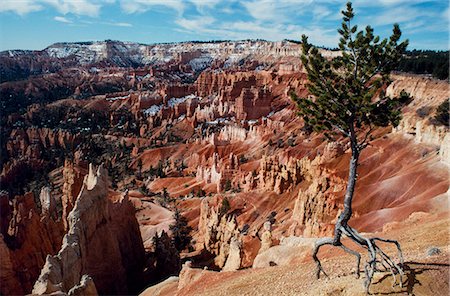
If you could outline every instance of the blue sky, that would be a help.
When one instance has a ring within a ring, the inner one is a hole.
[[[64,42],[102,40],[108,39],[146,43],[170,42],[196,40],[251,39],[259,38],[268,40],[299,39],[302,33],[310,36],[310,40],[313,44],[335,47],[338,39],[336,30],[340,23],[340,11],[345,7],[345,2],[340,0],[147,0],[0,0],[0,50],[15,49],[42,49],[55,42]],[[409,49],[432,49],[449,50],[449,0],[354,0],[353,4],[356,15],[355,22],[361,27],[370,24],[375,28],[375,33],[385,37],[390,33],[394,22],[399,22],[404,36],[410,40]]]

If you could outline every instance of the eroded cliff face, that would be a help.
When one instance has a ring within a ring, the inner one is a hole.
[[[76,167],[73,162],[65,160],[63,169],[62,173],[63,177],[62,194],[61,200],[62,204],[62,221],[64,226],[64,230],[68,231],[69,228],[68,217],[74,206],[78,194],[82,188],[83,180],[81,172]]]
[[[432,118],[435,114],[436,109],[440,104],[449,99],[450,88],[448,82],[417,76],[395,75],[393,83],[388,88],[386,94],[393,96],[398,96],[403,89],[412,96],[413,100],[404,111],[403,117],[398,127],[395,128],[395,132],[402,133],[413,137],[416,142],[437,146],[439,149],[439,155],[444,163],[450,164],[449,154],[448,139],[449,128],[433,121]]]
[[[286,191],[291,190],[298,184],[302,181],[302,177],[300,163],[297,159],[290,158],[283,164],[277,156],[271,157],[263,156],[261,160],[260,168],[259,173],[259,184],[258,188],[269,191],[273,191],[278,194],[281,194]]]
[[[7,196],[2,196],[2,230],[1,245],[2,259],[1,272],[2,276],[1,293],[7,295],[29,293],[35,280],[39,274],[39,271],[44,264],[47,254],[55,254],[61,244],[63,235],[63,229],[61,223],[59,223],[54,202],[47,187],[41,191],[41,198],[43,205],[40,211],[35,202],[34,193],[28,193],[23,196],[16,196],[11,205],[8,204]]]
[[[60,251],[54,256],[47,256],[46,262],[37,281],[34,286],[33,293],[40,295],[57,292],[74,295],[80,285],[87,285],[82,283],[87,276],[92,278],[97,291],[101,294],[126,294],[133,290],[133,284],[143,271],[144,255],[143,243],[139,231],[138,224],[134,215],[134,209],[126,193],[115,201],[108,198],[109,183],[107,174],[101,166],[95,172],[91,164],[89,174],[85,177],[83,186],[77,198],[73,209],[68,216],[68,231],[64,238]]]
[[[241,242],[240,233],[236,218],[233,214],[229,214],[227,210],[227,206],[221,205],[222,200],[211,200],[207,198],[202,201],[200,208],[200,214],[198,230],[198,236],[196,246],[198,250],[205,250],[214,256],[214,263],[218,268],[226,270],[235,270],[239,268],[241,263],[241,254],[240,256]]]
[[[324,161],[324,156],[318,156],[312,160],[306,157],[300,160],[301,166],[301,171],[304,178],[308,185],[305,189],[300,189],[293,209],[292,216],[293,223],[290,229],[291,235],[300,235],[306,237],[313,237],[330,235],[334,229],[332,224],[340,213],[341,205],[338,199],[339,195],[345,189],[346,181],[335,178],[319,165]]]

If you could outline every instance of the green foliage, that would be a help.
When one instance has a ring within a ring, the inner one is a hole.
[[[390,84],[389,73],[397,66],[397,62],[407,47],[408,41],[399,42],[401,35],[400,27],[395,23],[391,38],[381,40],[379,36],[375,36],[370,26],[359,32],[357,26],[351,24],[354,17],[353,8],[349,1],[346,11],[342,11],[343,17],[342,27],[338,31],[341,36],[339,44],[341,55],[330,59],[323,57],[317,48],[308,43],[308,38],[303,34],[302,39],[302,61],[307,72],[309,81],[308,88],[309,92],[314,98],[300,98],[293,94],[291,96],[298,106],[298,114],[304,119],[307,129],[312,129],[317,132],[324,132],[327,137],[333,139],[338,133],[350,138],[353,150],[358,152],[366,146],[372,131],[376,126],[398,125],[401,117],[400,105],[406,98],[399,100],[385,96],[384,88]],[[378,95],[378,99],[374,99]]]
[[[167,208],[170,204],[170,203],[174,202],[174,199],[171,198],[168,192],[166,187],[164,187],[160,196],[160,203],[162,206]]]
[[[165,177],[164,166],[162,161],[160,160],[158,163],[158,165],[156,169],[156,175],[161,178],[164,178]]]
[[[141,193],[145,196],[149,196],[151,193],[148,189],[144,183],[143,185],[141,185],[140,189],[139,189]]]
[[[229,179],[227,179],[224,186],[224,191],[230,191],[232,188],[231,180]]]
[[[450,99],[448,99],[443,102],[443,103],[439,105],[436,111],[436,114],[434,118],[437,123],[440,124],[444,125],[448,127],[450,125],[449,120],[449,115]]]
[[[206,196],[206,193],[203,189],[199,188],[198,187],[197,196],[198,197],[202,197]]]
[[[42,127],[54,129],[61,129],[73,132],[83,132],[84,134],[95,133],[103,131],[109,127],[109,121],[107,112],[83,108],[79,106],[62,105],[54,106],[44,106],[39,106],[29,114],[23,115],[28,126]]]
[[[175,247],[180,252],[184,250],[189,247],[192,238],[190,234],[192,227],[188,226],[187,219],[183,216],[181,214],[177,206],[175,208],[174,218],[175,222],[170,227],[172,234],[172,240]]]
[[[139,158],[137,164],[138,171],[141,173],[142,171],[143,163],[142,158]]]
[[[295,145],[295,139],[293,137],[289,137],[287,142],[290,147],[294,147]]]
[[[419,74],[429,74],[438,79],[448,79],[449,75],[449,51],[433,51],[429,50],[425,51],[419,50],[413,50],[411,51],[407,51],[400,61],[397,70],[404,72]]]
[[[227,197],[224,197],[222,200],[221,206],[219,210],[219,215],[222,216],[226,214],[231,208],[231,207],[230,203]]]
[[[248,160],[244,154],[240,155],[239,159],[239,163],[243,164],[248,162]]]

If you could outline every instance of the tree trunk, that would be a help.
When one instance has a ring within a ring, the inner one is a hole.
[[[352,214],[352,203],[357,177],[357,169],[359,157],[359,152],[356,147],[352,146],[352,153],[349,166],[349,171],[348,182],[344,199],[344,210],[340,215],[335,226],[335,229],[333,241],[333,245],[341,245],[340,239],[342,234],[342,227],[345,227],[350,219]]]
[[[326,276],[326,274],[317,255],[321,247],[327,245],[333,245],[343,249],[346,253],[356,256],[356,275],[359,279],[360,271],[360,264],[361,256],[358,252],[347,247],[342,244],[341,239],[342,233],[355,243],[368,250],[369,259],[364,267],[366,278],[364,285],[367,293],[369,293],[369,288],[375,271],[380,270],[377,266],[377,263],[384,267],[385,271],[390,271],[394,280],[393,287],[397,284],[397,275],[400,276],[398,284],[402,287],[403,283],[402,279],[404,275],[403,268],[404,261],[400,245],[398,241],[376,237],[365,238],[354,229],[347,224],[352,215],[352,204],[353,196],[357,179],[357,169],[360,150],[356,142],[356,137],[350,137],[352,152],[349,167],[349,174],[347,187],[344,199],[344,209],[337,220],[333,237],[329,237],[321,238],[316,241],[312,256],[317,266],[316,276],[319,278],[322,271]],[[377,242],[391,243],[397,247],[400,264],[398,264],[381,249]]]

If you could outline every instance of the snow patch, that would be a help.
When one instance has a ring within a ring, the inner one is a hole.
[[[169,107],[173,107],[179,104],[184,102],[189,99],[193,99],[197,97],[193,94],[191,94],[184,97],[178,98],[172,98],[168,100],[168,105]]]
[[[153,105],[149,108],[144,110],[143,113],[148,116],[153,116],[160,112],[162,110],[163,106],[164,105]]]
[[[125,96],[123,96],[108,98],[105,99],[110,102],[119,100],[123,100],[129,98],[129,96],[127,95]]]

